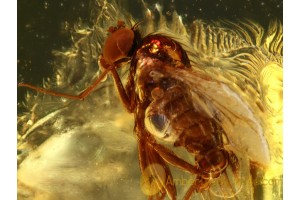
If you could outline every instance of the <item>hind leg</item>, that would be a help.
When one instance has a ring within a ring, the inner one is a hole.
[[[190,200],[194,192],[201,192],[209,188],[210,184],[210,181],[206,179],[201,178],[200,174],[199,176],[198,174],[195,180],[191,186],[190,186],[183,199],[186,200]]]

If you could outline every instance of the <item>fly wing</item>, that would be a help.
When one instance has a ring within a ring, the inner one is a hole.
[[[252,161],[257,162],[263,165],[267,165],[270,161],[270,155],[267,141],[264,135],[262,124],[259,118],[255,114],[251,108],[242,98],[239,94],[222,81],[216,80],[204,75],[201,71],[191,70],[184,70],[167,68],[167,74],[183,82],[190,88],[195,108],[206,112],[208,116],[215,118],[218,123],[222,126],[227,136],[232,147],[242,152],[244,152],[249,156]]]
[[[282,174],[282,117],[283,107],[282,99],[283,81],[282,77],[283,65],[283,28],[281,20],[271,20],[268,27],[264,27],[253,21],[245,19],[233,22],[225,20],[215,21],[216,22],[198,20],[194,21],[191,30],[191,35],[190,42],[197,53],[188,53],[189,58],[194,68],[201,70],[205,70],[205,74],[218,79],[221,77],[227,81],[225,85],[229,86],[233,90],[238,89],[237,94],[241,96],[250,107],[255,116],[260,115],[262,123],[264,135],[268,142],[270,147],[271,163],[268,170],[271,174]]]

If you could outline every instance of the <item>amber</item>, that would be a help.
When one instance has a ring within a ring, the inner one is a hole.
[[[25,101],[21,104],[26,112],[18,112],[18,199],[145,199],[149,198],[175,199],[225,199],[229,198],[242,199],[282,199],[282,94],[283,90],[282,41],[282,22],[278,20],[271,20],[268,27],[263,27],[259,24],[247,19],[236,22],[225,20],[214,21],[202,20],[197,17],[190,22],[183,21],[176,11],[168,11],[166,16],[159,4],[153,6],[143,5],[144,18],[142,22],[134,18],[120,5],[113,1],[96,0],[91,10],[92,26],[88,28],[79,24],[74,28],[72,48],[55,51],[54,75],[42,86],[48,90],[58,91],[55,96],[29,91]],[[97,83],[83,101],[69,99],[70,96],[58,96],[59,92],[78,95],[93,83]],[[101,73],[102,79],[96,78]]]

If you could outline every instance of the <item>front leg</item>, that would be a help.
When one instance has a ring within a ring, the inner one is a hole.
[[[134,110],[136,105],[135,104],[134,97],[131,93],[131,92],[127,90],[127,92],[125,89],[118,73],[116,69],[119,67],[118,63],[116,63],[113,65],[107,64],[104,59],[100,55],[98,62],[99,67],[103,70],[106,71],[108,70],[112,75],[113,78],[121,101],[129,113],[132,113]],[[134,83],[131,84],[129,88],[133,88],[134,87]]]

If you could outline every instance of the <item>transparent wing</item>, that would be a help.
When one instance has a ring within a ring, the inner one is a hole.
[[[262,124],[250,108],[237,93],[230,89],[225,83],[215,80],[213,80],[209,77],[203,75],[200,71],[188,70],[169,69],[169,75],[183,82],[188,85],[197,108],[206,111],[208,115],[215,118],[217,122],[221,124],[226,133],[229,140],[234,148],[246,153],[250,158],[252,160],[261,164],[266,165],[270,160],[269,148],[265,137],[264,136]]]
[[[257,23],[246,19],[235,22],[225,21],[227,20],[211,21],[195,20],[189,28],[190,32],[189,42],[181,39],[179,35],[172,35],[168,34],[168,36],[179,42],[187,52],[190,60],[195,72],[187,74],[187,78],[183,78],[190,86],[192,91],[196,86],[200,90],[210,96],[204,97],[202,93],[199,98],[196,90],[194,93],[196,104],[202,105],[200,109],[206,109],[206,112],[212,117],[212,107],[222,111],[224,127],[230,130],[235,128],[242,129],[248,126],[253,128],[247,130],[258,131],[256,139],[252,137],[247,139],[250,144],[262,139],[260,145],[262,150],[267,148],[263,139],[264,136],[272,148],[269,148],[271,159],[272,173],[281,174],[280,167],[282,160],[282,87],[283,83],[282,78],[282,23],[278,20],[270,21],[269,27],[265,29]],[[215,99],[216,105],[205,105],[205,98],[211,99]],[[218,101],[215,96],[214,88],[218,88],[222,101]],[[266,164],[263,160],[267,160],[267,154],[259,154],[265,156],[257,158],[257,161]],[[237,107],[243,106],[237,110],[232,104],[226,105],[227,99],[235,102]],[[237,126],[232,126],[227,121],[233,121]],[[240,138],[234,143],[238,143],[245,138]],[[242,123],[238,128],[239,123],[247,121],[247,125]],[[246,118],[245,114],[253,112]],[[252,152],[252,158],[257,157]],[[204,82],[208,84],[198,85]],[[232,139],[237,138],[235,135]],[[180,74],[181,77],[185,75]]]
[[[251,171],[253,179],[255,190],[263,188],[263,194],[264,198],[269,199],[275,196],[282,196],[282,175],[283,171],[282,167],[283,159],[282,145],[283,135],[283,68],[283,30],[282,21],[274,19],[269,21],[269,27],[263,27],[256,22],[244,19],[235,21],[235,22],[223,20],[212,22],[197,20],[191,25],[191,36],[190,40],[196,52],[189,55],[192,59],[193,67],[203,72],[214,80],[219,80],[239,95],[244,102],[248,104],[255,116],[260,122],[263,129],[263,136],[267,139],[271,159],[267,169],[261,170],[255,168],[257,172]],[[262,184],[265,180],[269,180],[270,184]]]

